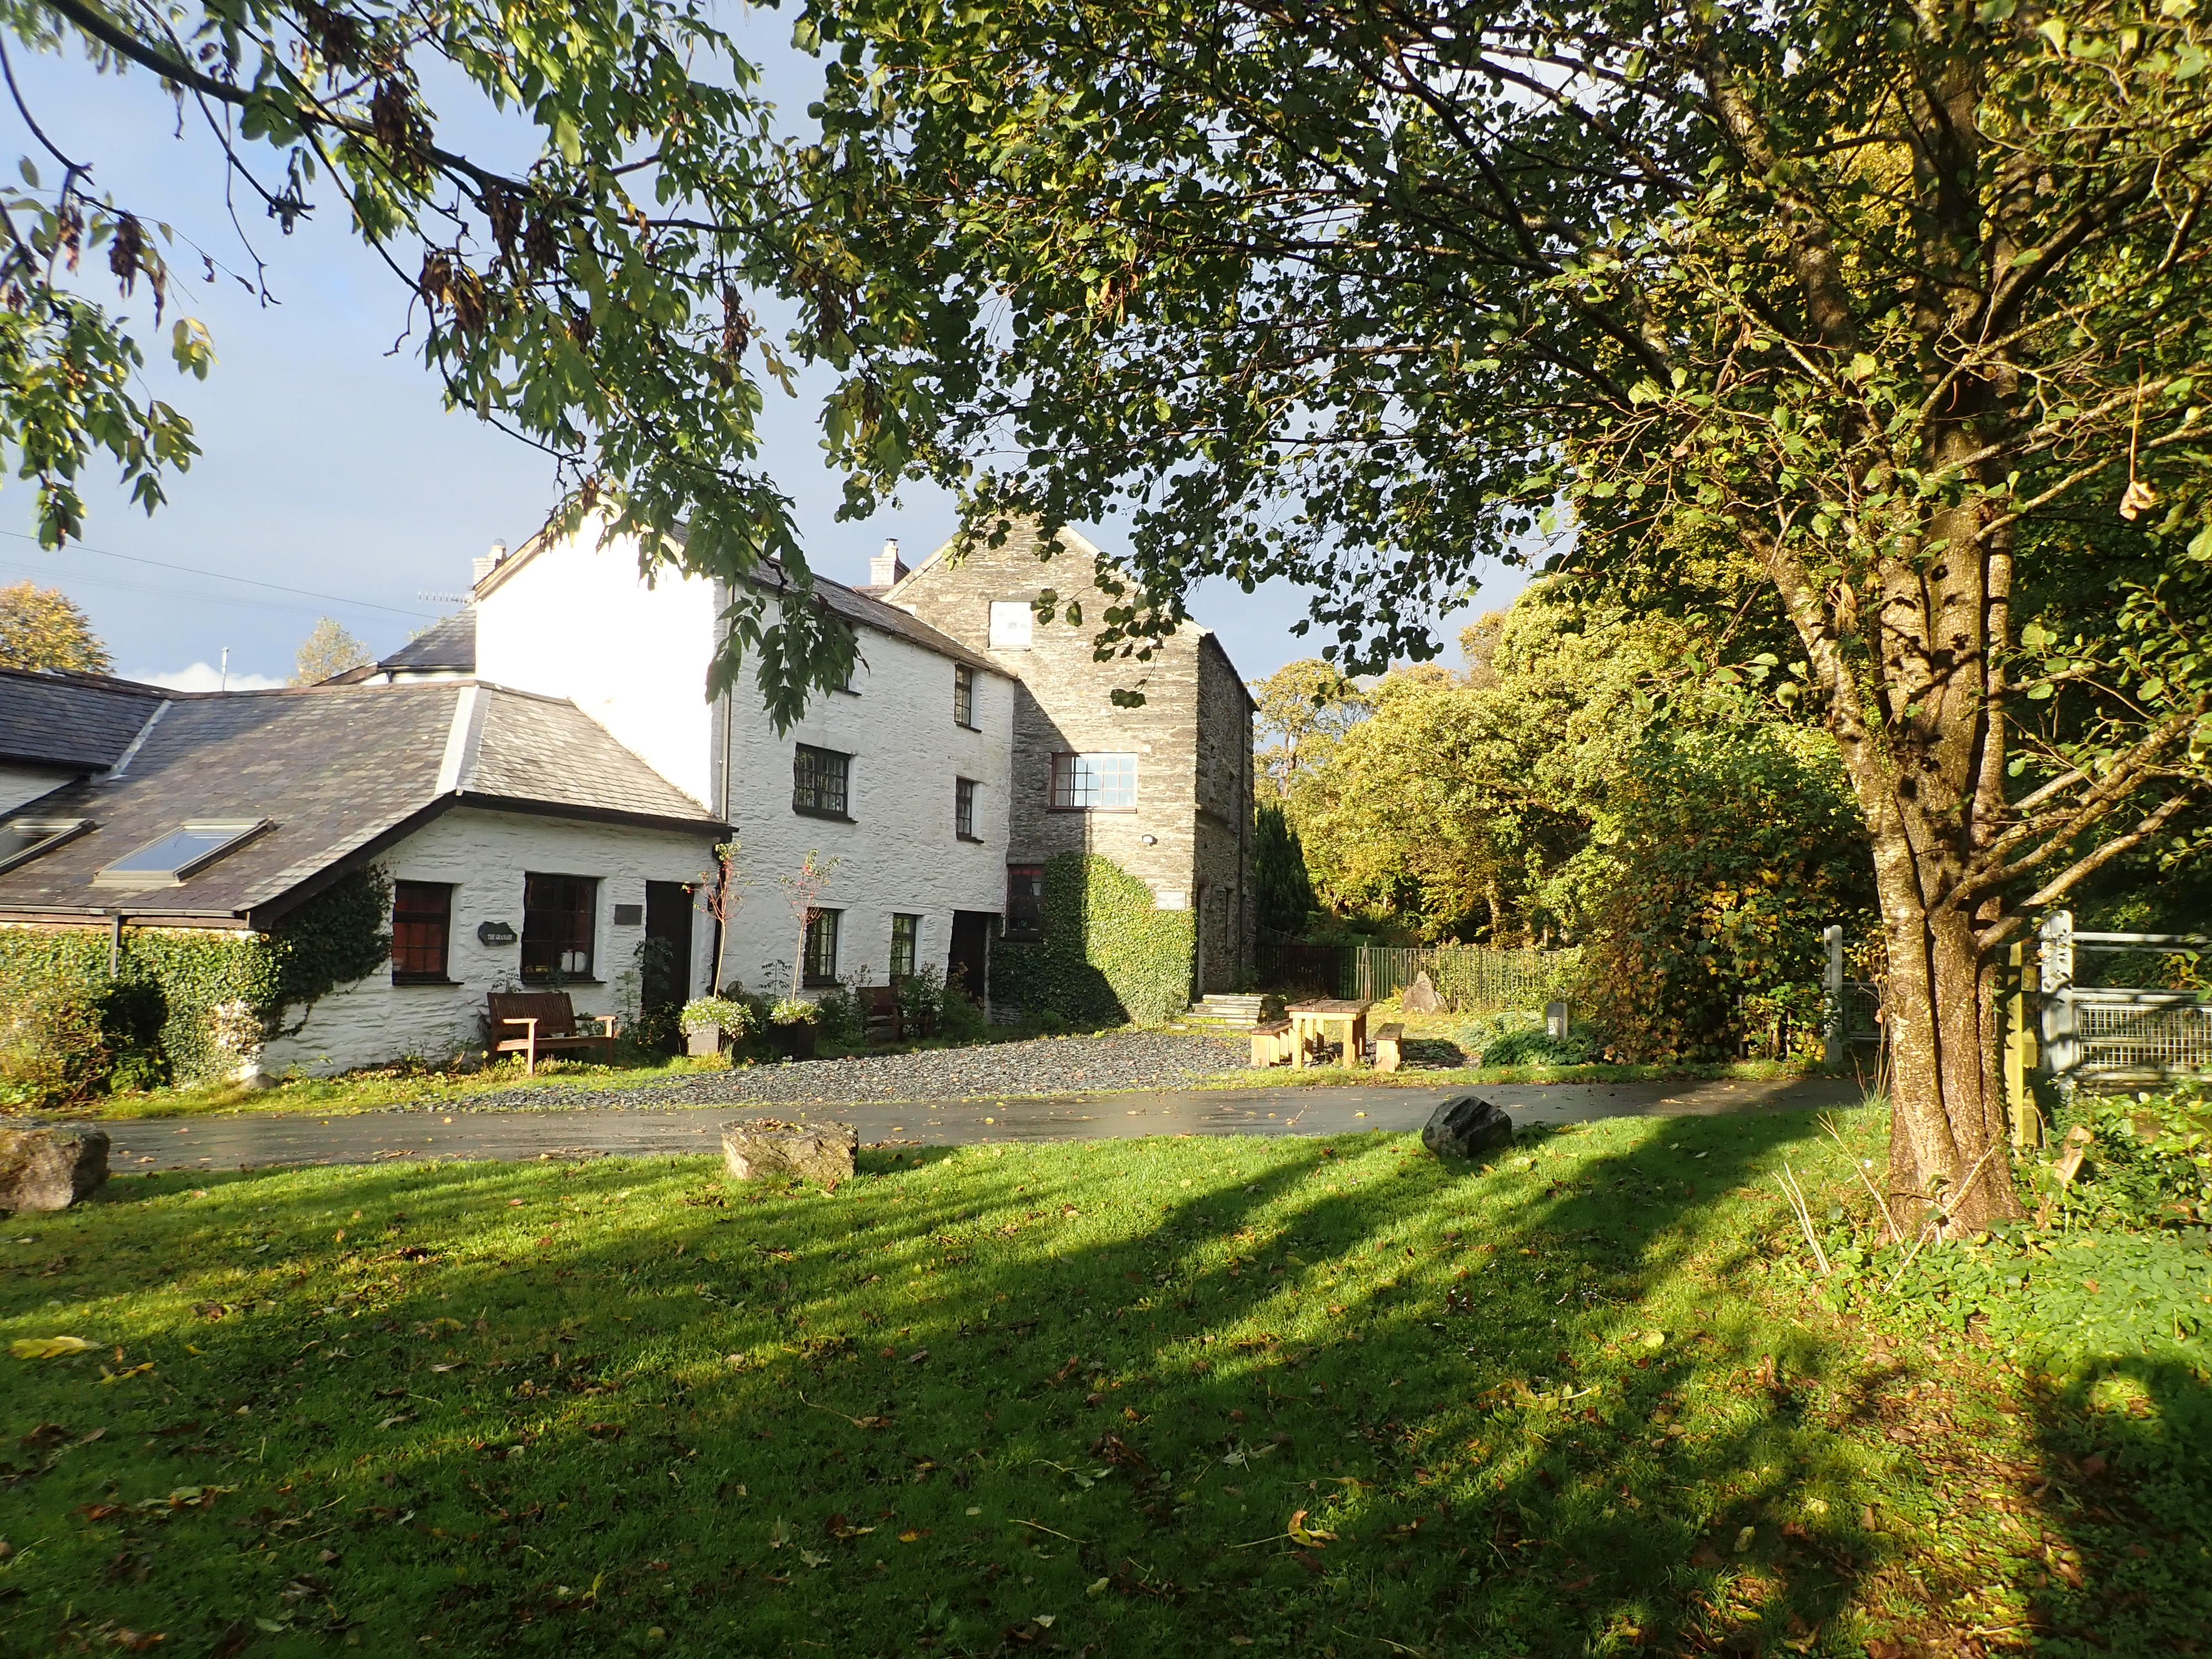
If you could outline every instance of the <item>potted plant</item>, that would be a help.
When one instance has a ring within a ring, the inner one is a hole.
[[[815,1055],[819,1010],[815,1004],[800,998],[789,997],[778,1000],[770,1009],[769,1036],[778,1049],[788,1058],[810,1059]]]
[[[711,1057],[720,1052],[725,1039],[740,1041],[754,1029],[757,1019],[753,1008],[727,996],[714,995],[695,999],[684,1005],[679,1015],[679,1024],[686,1036],[688,1054],[695,1057]]]

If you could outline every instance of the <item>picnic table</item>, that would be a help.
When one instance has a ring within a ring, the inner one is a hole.
[[[1346,1065],[1354,1066],[1363,1064],[1366,1036],[1366,1017],[1372,1002],[1365,1000],[1322,999],[1289,1006],[1285,1011],[1292,1027],[1292,1065],[1298,1069],[1306,1066],[1309,1041],[1316,1046],[1328,1040],[1332,1026],[1341,1028]]]

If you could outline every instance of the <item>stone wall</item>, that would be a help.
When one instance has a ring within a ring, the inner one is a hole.
[[[1158,646],[1151,660],[1095,660],[1093,639],[1109,600],[1095,583],[1101,552],[1073,531],[1060,532],[1061,551],[1042,562],[1036,532],[1023,528],[997,549],[980,545],[958,556],[941,548],[885,597],[1017,675],[1007,856],[1012,864],[1036,864],[1061,853],[1101,854],[1146,883],[1162,908],[1201,907],[1200,924],[1213,921],[1205,988],[1226,988],[1249,958],[1249,701],[1225,653],[1207,629],[1189,625]],[[1053,755],[1073,752],[1133,753],[1137,757],[1137,806],[1133,811],[1054,811],[1050,802]],[[1045,589],[1082,607],[1083,623],[1037,622],[1028,647],[990,644],[992,603],[1034,602]],[[1110,694],[1118,688],[1143,692],[1141,707],[1116,706]]]

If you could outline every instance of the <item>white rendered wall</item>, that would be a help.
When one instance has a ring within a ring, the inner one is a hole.
[[[58,771],[0,764],[0,813],[5,813],[68,783],[82,774],[72,771]]]
[[[839,973],[849,981],[865,964],[872,984],[886,981],[894,914],[921,915],[918,962],[945,969],[956,909],[997,914],[1003,908],[1013,699],[1012,682],[989,672],[975,672],[974,730],[953,720],[953,661],[899,637],[862,629],[853,693],[817,694],[793,732],[780,737],[756,704],[737,698],[731,723],[730,815],[738,831],[749,891],[732,927],[725,973],[750,990],[787,994],[801,931],[775,878],[795,872],[810,849],[840,860],[820,904],[842,911]],[[800,742],[853,755],[848,824],[799,814],[792,809],[793,749]],[[955,780],[976,780],[975,842],[955,837]]]
[[[718,611],[714,582],[664,568],[650,587],[641,577],[635,538],[598,542],[598,520],[592,519],[573,537],[542,546],[478,600],[477,624],[477,674],[485,682],[571,700],[634,753],[712,812],[716,807],[715,709],[706,699],[706,676],[714,652]]]
[[[676,832],[462,808],[448,811],[386,852],[379,862],[393,878],[453,884],[448,971],[453,985],[393,985],[387,971],[344,988],[317,1003],[298,1036],[276,1039],[264,1053],[262,1069],[279,1077],[294,1068],[320,1076],[413,1055],[434,1060],[481,1047],[481,1017],[489,990],[519,988],[520,944],[487,947],[476,936],[483,921],[506,922],[520,936],[526,872],[599,878],[593,984],[567,985],[578,1013],[629,1013],[621,999],[637,994],[617,981],[633,969],[643,926],[613,926],[615,904],[643,905],[646,881],[693,881],[712,864],[709,838]],[[711,922],[695,917],[693,985],[703,988],[703,964]]]

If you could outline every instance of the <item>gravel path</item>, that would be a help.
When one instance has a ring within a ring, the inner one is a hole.
[[[632,1106],[707,1106],[753,1103],[800,1105],[984,1099],[1078,1091],[1174,1088],[1245,1064],[1249,1045],[1237,1038],[1150,1031],[1123,1031],[889,1054],[752,1066],[657,1085],[614,1088],[533,1087],[427,1101],[404,1109],[559,1109]]]

